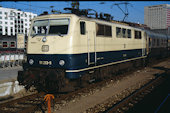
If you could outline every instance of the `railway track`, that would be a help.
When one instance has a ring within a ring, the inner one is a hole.
[[[3,113],[31,113],[35,111],[40,111],[45,113],[46,107],[44,99],[45,94],[43,91],[42,93],[38,93],[30,95],[20,98],[13,100],[8,101],[4,103],[1,103],[0,106],[0,111]],[[77,95],[81,95],[81,93],[85,93],[89,91],[88,90],[95,88],[93,87],[98,87],[102,85],[103,85],[104,82],[107,82],[105,81],[103,81],[97,84],[91,84],[88,86],[92,88],[90,88],[86,87],[75,91],[70,93],[64,94],[57,94],[56,93],[54,102],[57,103],[63,103],[60,101],[72,98]]]
[[[43,113],[47,110],[45,101],[44,100],[45,93],[41,92],[43,93],[39,93],[23,97],[15,100],[9,101],[5,103],[0,104],[0,111],[3,113],[34,113],[35,111],[39,111]],[[134,103],[141,98],[146,94],[150,92],[154,84],[157,85],[159,85],[163,79],[161,76],[158,76],[158,77],[147,84],[140,89],[142,90],[138,90],[131,94],[131,95],[124,99],[113,107],[111,108],[107,111],[108,113],[111,112],[118,110],[121,108],[125,108],[128,106],[123,107],[121,107],[128,103],[128,105],[130,105]],[[81,96],[81,95],[89,92],[95,90],[93,89],[99,88],[104,86],[110,82],[110,79],[107,79],[96,83],[89,84],[84,88],[79,89],[73,92],[68,93],[64,94],[56,94],[53,103],[58,103],[58,104],[62,103],[63,100],[70,100],[75,97],[77,96]],[[116,80],[120,79],[134,71],[133,69],[125,74],[122,74],[118,76],[116,76],[112,78],[111,79],[116,81]]]
[[[35,111],[39,111],[43,113],[47,110],[47,108],[46,104],[44,100],[45,94],[43,91],[42,93],[38,93],[27,96],[13,100],[0,104],[0,111],[3,113],[34,113]],[[55,100],[54,98],[53,103],[63,104],[62,103],[62,101],[65,100],[65,101],[70,100],[75,97],[80,96],[83,94],[89,93],[91,91],[97,88],[103,87],[105,85],[110,81],[110,79],[106,79],[106,80],[99,82],[90,84],[83,88],[77,90],[73,92],[62,94],[57,94],[53,96],[55,96]],[[124,76],[122,75],[120,76],[115,77],[115,80],[120,79]]]
[[[133,107],[133,105],[137,103],[144,98],[144,96],[150,93],[154,88],[162,83],[165,79],[164,75],[165,76],[168,75],[170,72],[170,70],[167,70],[166,72],[159,75],[157,75],[157,77],[149,82],[150,83],[145,84],[144,86],[130,94],[130,95],[126,97],[111,107],[107,109],[104,113],[119,113],[126,112],[129,108]]]
[[[41,104],[44,97],[44,93],[37,93],[35,94],[29,95],[24,97],[13,100],[0,104],[0,111],[3,113],[29,113],[34,110],[34,108],[40,107],[38,106]]]

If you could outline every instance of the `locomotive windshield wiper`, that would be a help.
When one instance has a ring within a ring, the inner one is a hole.
[[[60,34],[62,33],[57,33],[58,36],[62,37],[64,36]]]
[[[39,34],[36,34],[31,37],[33,38]]]

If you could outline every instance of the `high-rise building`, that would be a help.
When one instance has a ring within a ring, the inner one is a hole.
[[[30,12],[24,12],[20,10],[17,9],[7,8],[0,7],[0,35],[6,35],[10,36],[15,35],[18,33],[22,33],[26,35],[27,36],[28,34],[31,22],[31,18],[32,19],[38,15]]]
[[[160,4],[162,5],[158,5],[148,6],[144,7],[144,24],[145,24],[152,29],[168,29],[166,28],[170,27],[170,5],[166,4]]]

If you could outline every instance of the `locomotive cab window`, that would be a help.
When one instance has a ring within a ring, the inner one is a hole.
[[[37,35],[59,35],[59,36],[67,34],[68,31],[69,19],[52,19],[48,20],[40,20],[34,21],[33,28],[32,26],[31,36],[33,36],[33,37]]]
[[[85,35],[85,29],[86,31],[85,26],[85,22],[81,21],[83,22],[80,22],[80,33],[81,35]]]
[[[67,34],[68,30],[69,20],[67,19],[58,19],[54,20],[50,20],[50,23],[49,34],[57,35],[55,34],[59,35],[63,35]]]
[[[37,20],[39,21],[35,21],[32,28],[31,34],[32,36],[41,35],[45,35],[47,31],[48,25],[48,20]]]

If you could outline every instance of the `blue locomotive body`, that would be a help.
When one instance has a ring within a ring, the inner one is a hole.
[[[117,64],[117,63],[129,61],[137,59],[145,58],[146,56],[146,52],[145,55],[142,55],[142,49],[138,49],[136,50],[129,50],[125,51],[125,50],[120,51],[116,51],[102,52],[96,53],[99,59],[97,60],[96,64],[94,64],[88,65],[87,62],[88,53],[78,54],[63,54],[57,55],[59,54],[54,55],[48,54],[31,54],[27,55],[27,61],[28,61],[25,65],[26,68],[30,67],[55,68],[64,69],[66,72],[66,77],[69,79],[76,79],[82,76],[83,74],[91,69],[93,69],[109,65]],[[94,59],[90,61],[92,62],[95,62],[95,53],[90,53],[90,59]],[[59,64],[60,60],[62,60],[66,63],[63,66]],[[35,63],[31,64],[29,62],[31,58],[34,62]],[[46,60],[46,64],[42,64],[41,62]],[[127,56],[122,56],[125,55]]]

